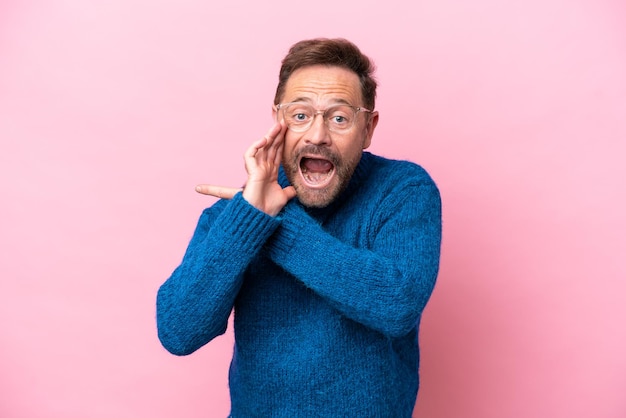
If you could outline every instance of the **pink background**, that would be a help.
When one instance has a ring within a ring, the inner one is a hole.
[[[444,203],[444,234],[441,274],[422,324],[422,387],[415,415],[440,418],[626,417],[626,270],[623,263],[626,246],[626,8],[623,0],[463,0],[385,1],[246,2],[114,0],[3,0],[0,11],[0,417],[224,417],[228,412],[227,373],[232,341],[230,332],[187,358],[174,357],[161,348],[155,332],[154,305],[156,290],[180,260],[202,208],[214,201],[193,192],[198,181],[239,186],[245,177],[241,156],[248,143],[266,133],[280,59],[294,41],[315,36],[344,36],[354,41],[378,63],[380,121],[371,151],[390,157],[411,159],[423,165],[439,183]]]

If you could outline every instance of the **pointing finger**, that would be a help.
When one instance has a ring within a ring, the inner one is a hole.
[[[204,184],[200,184],[195,187],[196,192],[206,195],[217,197],[223,199],[231,199],[239,192],[243,190],[240,188],[236,188]]]

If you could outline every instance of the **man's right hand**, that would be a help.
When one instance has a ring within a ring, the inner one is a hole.
[[[248,174],[248,178],[243,190],[243,197],[253,206],[271,216],[276,216],[291,198],[296,197],[296,192],[292,185],[283,189],[278,182],[278,170],[281,162],[285,138],[286,126],[282,123],[276,123],[263,138],[253,143],[244,154],[245,167]],[[242,189],[202,184],[195,187],[197,192],[222,198],[230,199]]]

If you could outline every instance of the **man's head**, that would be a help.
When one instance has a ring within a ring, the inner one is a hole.
[[[287,124],[283,157],[283,167],[290,182],[296,189],[299,199],[304,205],[312,207],[324,207],[331,203],[346,187],[361,157],[363,149],[368,147],[378,120],[378,112],[374,111],[376,91],[376,82],[373,77],[374,67],[369,58],[362,54],[354,44],[342,39],[314,39],[300,42],[292,46],[281,67],[274,108],[275,116]]]
[[[374,77],[375,67],[372,61],[358,49],[356,45],[344,39],[332,39],[319,38],[308,40],[303,40],[293,45],[283,60],[279,75],[279,79],[274,100],[275,105],[280,103],[285,92],[285,85],[293,73],[300,68],[309,66],[320,65],[341,67],[352,71],[358,76],[363,98],[363,107],[374,110],[375,104],[377,83]]]

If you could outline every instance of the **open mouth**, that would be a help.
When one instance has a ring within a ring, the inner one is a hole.
[[[335,172],[335,167],[333,163],[326,159],[318,157],[302,157],[299,166],[301,175],[306,185],[312,188],[322,188],[329,184]]]

